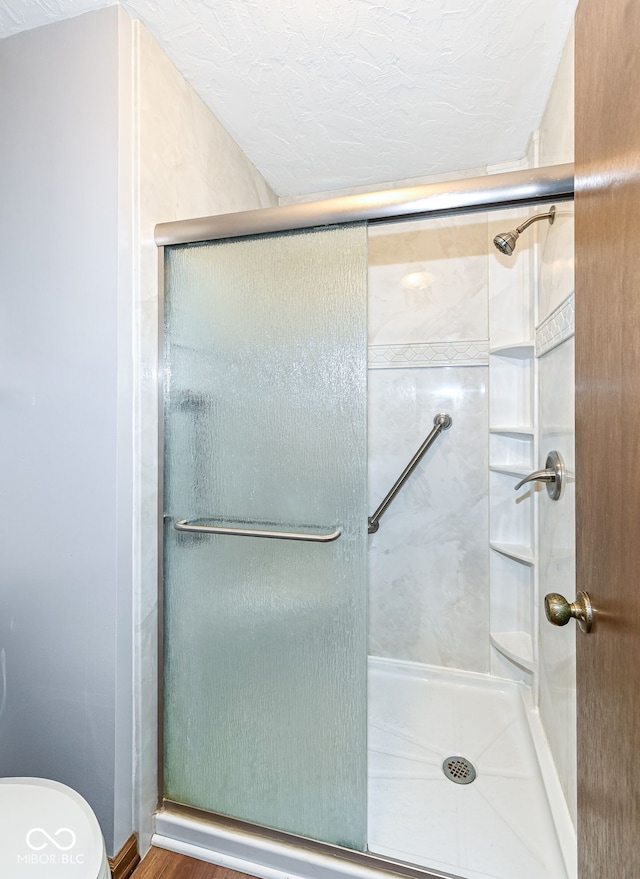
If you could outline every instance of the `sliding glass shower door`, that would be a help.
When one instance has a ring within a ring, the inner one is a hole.
[[[352,848],[366,848],[366,227],[351,226],[165,248],[164,455],[164,796],[168,800]]]

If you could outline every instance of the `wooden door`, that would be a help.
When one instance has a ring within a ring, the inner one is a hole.
[[[639,0],[580,0],[576,21],[576,421],[577,588],[588,591],[596,608],[596,626],[589,636],[578,635],[578,834],[580,879],[631,879],[640,876],[640,246],[640,8]]]

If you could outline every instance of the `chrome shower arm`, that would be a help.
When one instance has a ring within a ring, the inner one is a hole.
[[[547,219],[549,220],[550,224],[553,224],[556,211],[555,206],[552,206],[548,212],[546,213],[535,215],[529,218],[517,227],[517,232],[521,233],[533,223],[540,220]]]

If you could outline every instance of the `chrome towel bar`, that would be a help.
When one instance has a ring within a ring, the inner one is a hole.
[[[329,533],[323,534],[288,531],[278,531],[259,529],[232,528],[219,526],[210,526],[198,525],[187,520],[181,520],[174,523],[174,529],[180,532],[187,532],[205,534],[223,535],[291,540],[326,543],[336,540],[341,534],[341,529],[337,529]]]
[[[441,432],[450,428],[452,423],[452,417],[445,413],[439,413],[434,418],[434,426],[422,444],[372,516],[368,520],[368,534],[376,533],[379,527],[379,520],[417,466],[426,452],[434,442]]]

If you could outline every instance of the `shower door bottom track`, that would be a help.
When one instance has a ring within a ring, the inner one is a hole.
[[[155,815],[155,832],[151,841],[151,845],[179,853],[262,879],[362,879],[380,879],[385,876],[401,876],[410,879],[451,879],[451,874],[417,868],[376,855],[358,852],[332,845],[253,825],[236,819],[216,815],[169,801],[164,801],[162,810]]]

